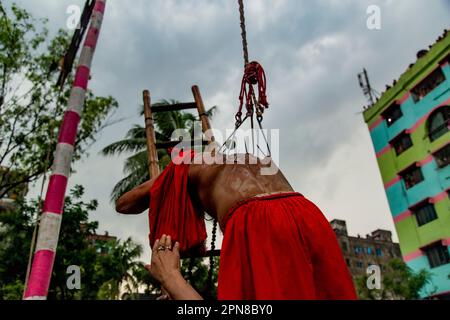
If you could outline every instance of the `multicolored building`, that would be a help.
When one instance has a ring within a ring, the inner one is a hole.
[[[450,298],[450,202],[449,197],[450,181],[450,33],[446,31],[429,50],[423,50],[418,53],[418,60],[385,92],[375,104],[364,111],[364,119],[369,128],[389,205],[399,238],[401,251],[404,260],[415,272],[426,268],[432,275],[432,281],[422,292],[422,297]]]

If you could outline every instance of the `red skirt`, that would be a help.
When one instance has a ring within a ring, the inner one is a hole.
[[[269,300],[356,299],[356,294],[350,275],[334,233],[326,219],[318,208],[300,194],[292,192],[251,198],[240,203],[230,210],[223,223],[224,239],[222,244],[218,280],[218,300]]]

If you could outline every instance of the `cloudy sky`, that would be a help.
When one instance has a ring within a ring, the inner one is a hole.
[[[379,1],[344,0],[247,0],[246,13],[250,59],[259,61],[266,70],[270,108],[265,117],[265,127],[280,129],[280,166],[295,189],[314,201],[323,211],[328,219],[346,219],[350,235],[364,235],[378,228],[389,229],[395,233],[369,134],[361,113],[366,101],[358,85],[356,76],[364,67],[368,70],[373,86],[380,91],[398,77],[415,58],[416,51],[429,46],[449,25],[450,0],[390,0]],[[224,130],[233,126],[243,65],[237,0],[108,0],[103,27],[94,60],[90,87],[97,95],[112,95],[121,103],[116,117],[127,119],[103,131],[87,157],[75,165],[76,173],[70,179],[70,185],[81,184],[85,186],[88,198],[97,198],[101,206],[90,218],[100,221],[100,233],[106,230],[121,238],[131,237],[144,246],[146,256],[149,251],[147,245],[148,223],[146,214],[131,217],[117,215],[108,198],[114,184],[123,177],[122,166],[125,157],[105,158],[98,153],[106,145],[123,137],[128,129],[135,123],[143,124],[143,119],[138,114],[143,89],[150,89],[153,101],[164,98],[191,101],[190,85],[199,84],[206,106],[219,105],[219,112],[212,121],[213,127]],[[37,17],[48,17],[50,30],[54,33],[59,28],[65,28],[69,16],[66,12],[68,5],[84,5],[84,0],[17,0],[19,4],[29,10]],[[369,5],[378,5],[381,11],[381,30],[368,30],[366,23],[368,16],[366,12]]]

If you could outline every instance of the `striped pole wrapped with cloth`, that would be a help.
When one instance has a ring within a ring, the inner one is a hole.
[[[92,60],[102,23],[106,0],[96,0],[95,6],[92,13],[90,24],[80,56],[78,65],[66,112],[59,131],[58,143],[56,148],[51,177],[48,185],[41,217],[32,267],[24,296],[24,300],[45,300],[48,292],[59,235],[66,189],[72,160],[79,122],[84,105]]]

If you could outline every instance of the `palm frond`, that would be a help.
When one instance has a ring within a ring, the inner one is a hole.
[[[205,112],[208,117],[209,118],[211,119],[213,117],[218,113],[218,106],[214,106],[212,107]]]
[[[115,185],[111,194],[111,200],[113,203],[121,196],[125,193],[131,190],[138,185],[143,183],[149,179],[149,176],[147,168],[144,169],[146,170],[133,172],[121,180]]]
[[[159,132],[160,131],[155,131],[155,137],[157,142],[169,141],[170,140],[170,136],[166,136]]]
[[[145,150],[137,153],[127,158],[124,165],[124,169],[123,170],[125,174],[130,174],[136,171],[143,172],[148,169],[148,158],[147,151]]]
[[[101,153],[106,156],[110,156],[118,154],[121,154],[125,152],[138,152],[142,150],[144,148],[146,148],[146,139],[144,138],[128,138],[130,139],[126,139],[115,142],[107,146],[101,150]]]
[[[178,111],[172,111],[168,112],[154,113],[155,125],[156,127],[159,132],[166,137],[170,138],[174,130],[178,128],[176,118],[177,120],[177,117],[180,112]]]
[[[138,138],[146,138],[145,129],[143,126],[135,124],[127,133],[125,137],[133,139]]]

